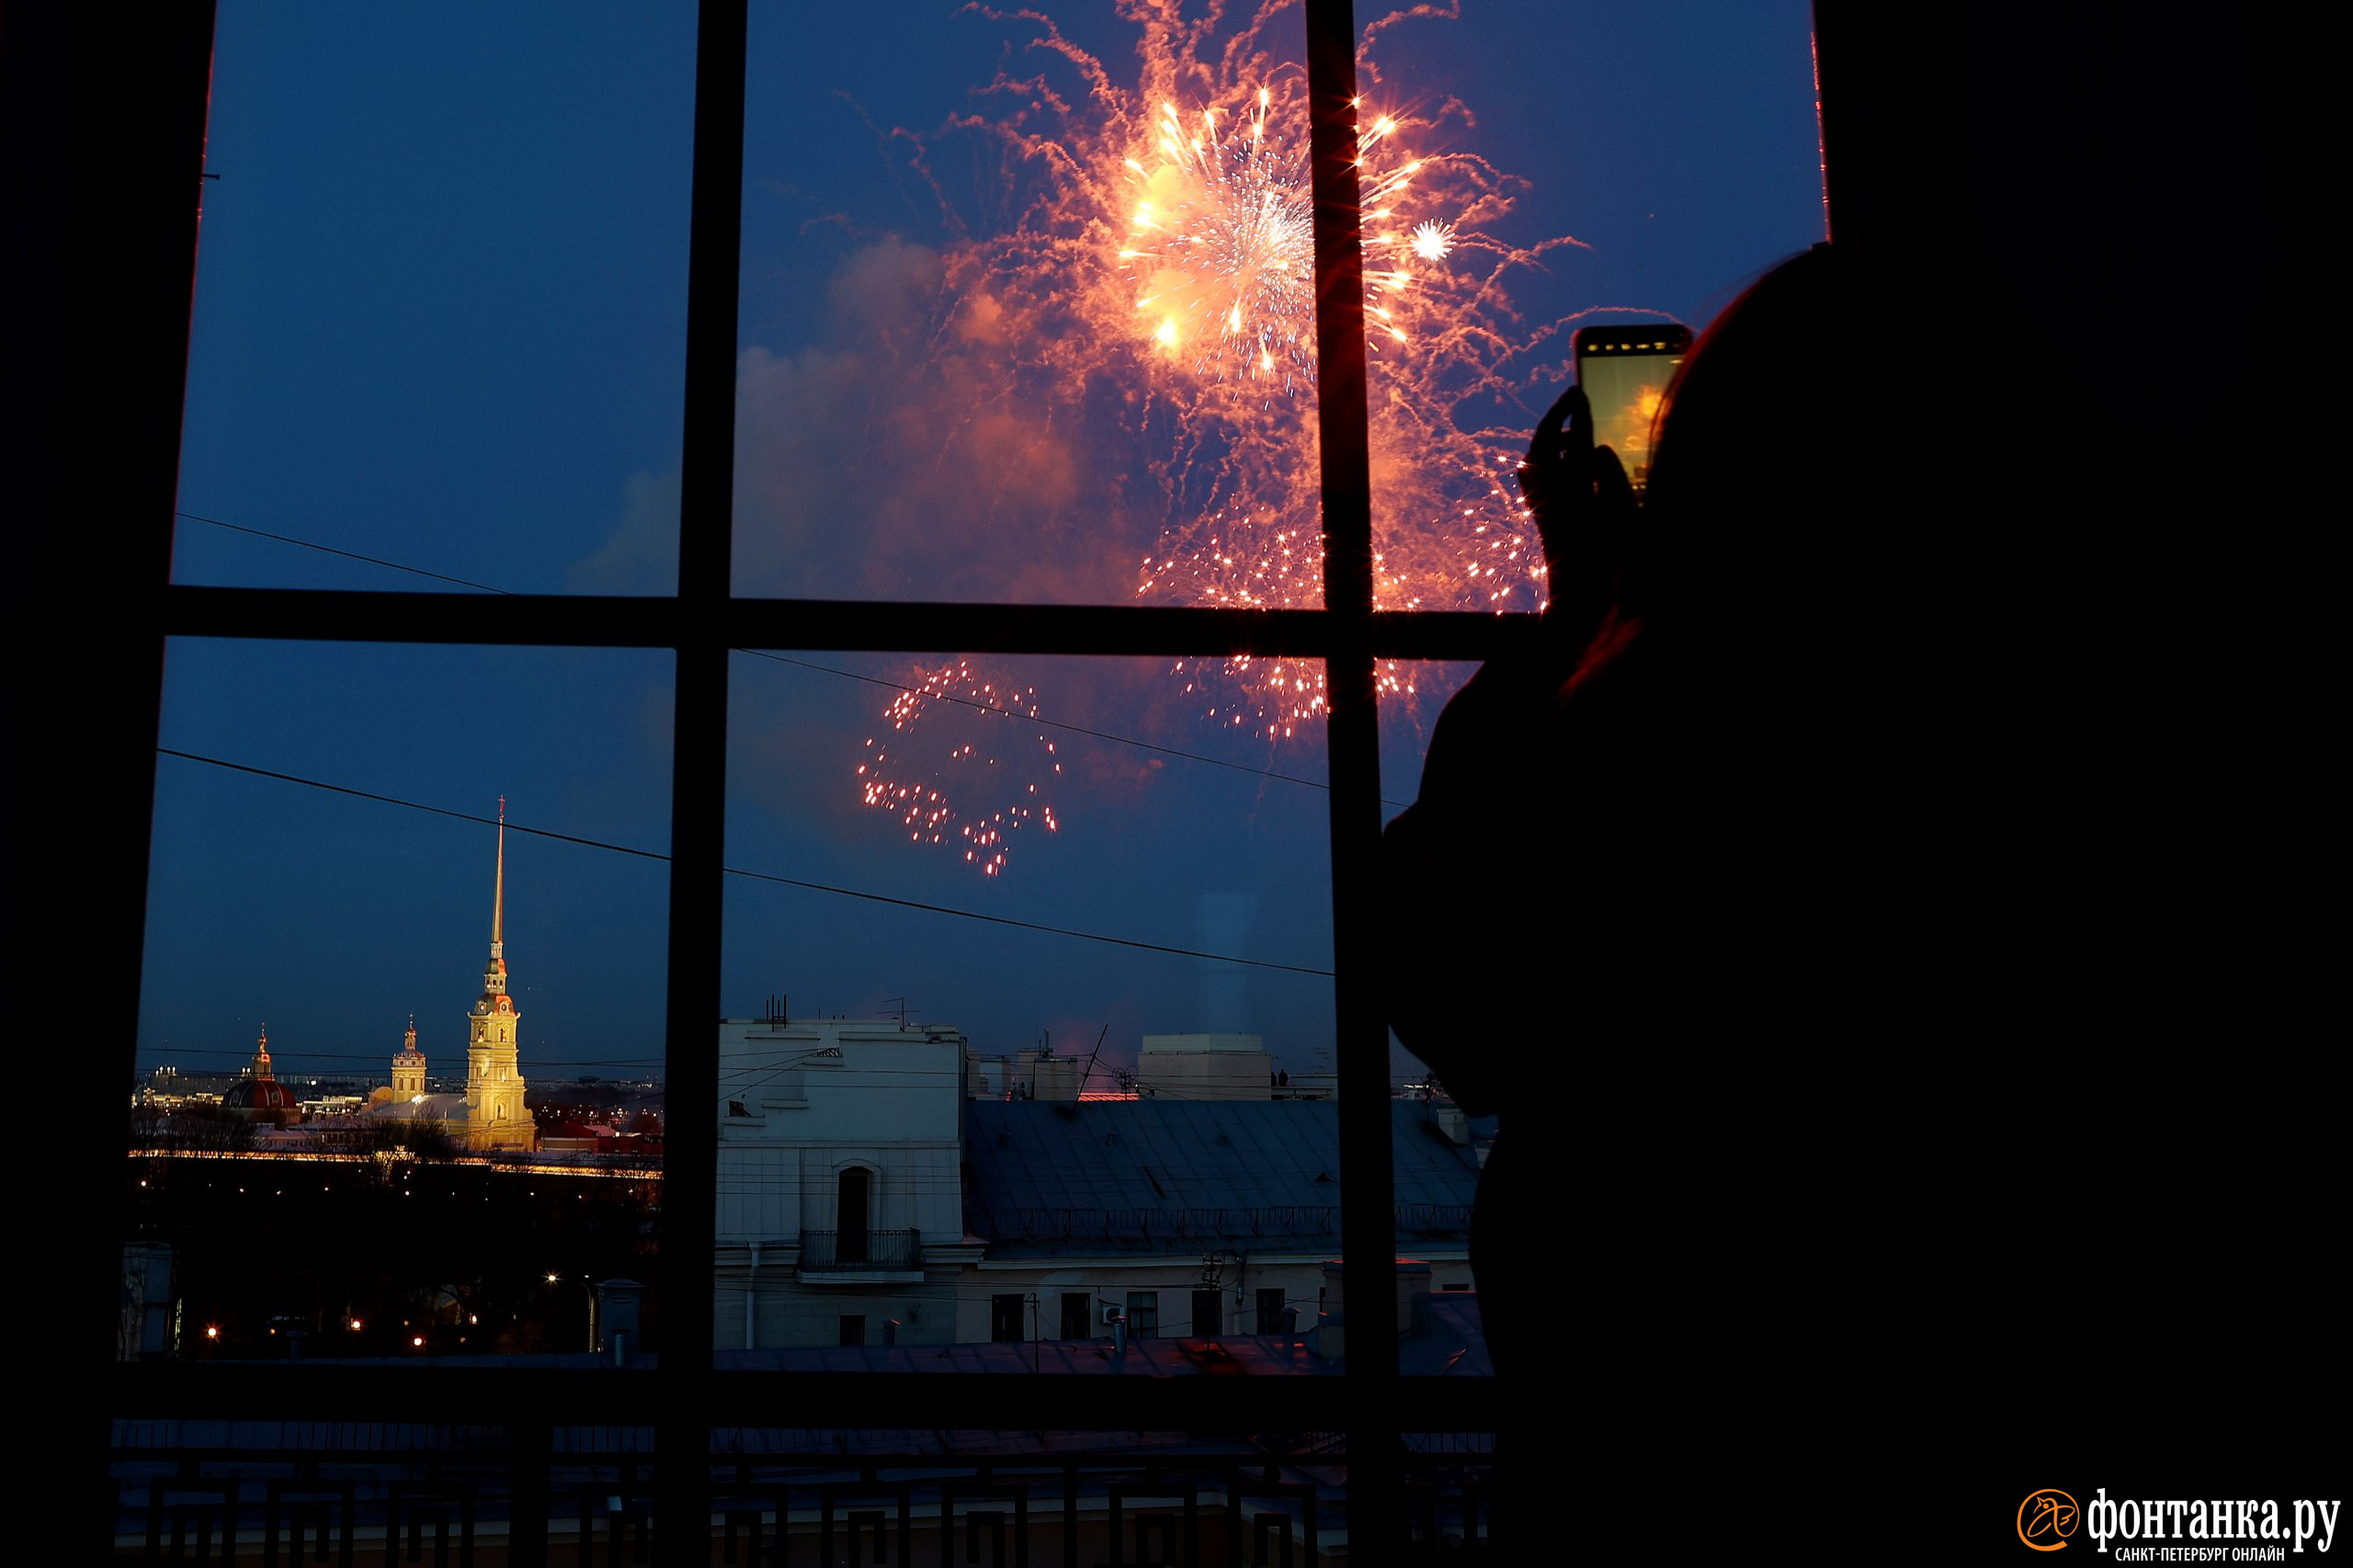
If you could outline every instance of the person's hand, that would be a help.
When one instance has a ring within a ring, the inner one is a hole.
[[[1587,554],[1600,550],[1614,554],[1635,516],[1636,501],[1623,469],[1611,449],[1594,445],[1591,413],[1581,388],[1572,382],[1538,424],[1519,475],[1520,485],[1542,536],[1548,561],[1557,569],[1566,552]]]

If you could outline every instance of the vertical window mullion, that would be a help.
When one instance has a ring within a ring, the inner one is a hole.
[[[20,664],[15,727],[74,765],[38,773],[26,818],[73,824],[85,858],[73,876],[28,876],[27,902],[39,886],[47,946],[35,946],[30,966],[65,972],[103,952],[116,985],[129,978],[129,1021],[98,1035],[96,1083],[134,1081],[169,594],[208,118],[215,9],[210,2],[158,11],[131,28],[104,28],[63,6],[17,17],[7,83],[10,129],[38,127],[45,148],[39,177],[11,184],[12,251],[6,274],[31,329],[10,336],[12,381],[45,389],[47,408],[28,408],[33,494],[69,497],[82,516],[121,520],[98,547],[62,514],[28,531],[30,558],[17,561],[23,602],[47,605],[69,586],[104,596],[108,612],[71,644],[71,671]],[[56,1144],[55,1177],[78,1201],[43,1206],[65,1222],[37,1226],[30,1251],[61,1244],[51,1272],[66,1282],[63,1354],[92,1381],[158,1369],[114,1360],[124,1239],[132,1233],[123,1195],[121,1124],[97,1119]],[[118,1502],[107,1402],[82,1398],[43,1416],[44,1439],[86,1464],[71,1481],[89,1511],[61,1528],[61,1539],[112,1530]],[[82,199],[91,180],[103,179],[108,199]],[[53,244],[58,263],[44,268],[41,250]]]
[[[1370,1540],[1392,1540],[1401,1523],[1391,1395],[1398,1369],[1386,1021],[1371,980],[1378,961],[1377,867],[1380,824],[1377,716],[1370,637],[1373,588],[1353,11],[1348,0],[1309,0],[1306,9],[1316,288],[1317,383],[1326,615],[1331,619],[1327,671],[1336,1040],[1339,1076],[1344,1278],[1348,1324],[1350,1528]]]
[[[732,587],[734,359],[738,306],[747,24],[746,0],[702,0],[699,19],[679,553],[680,629],[676,666],[665,1092],[671,1109],[665,1149],[659,1276],[664,1316],[656,1428],[657,1507],[673,1525],[659,1536],[664,1562],[704,1562],[709,1549],[702,1531],[676,1526],[707,1518],[715,1252],[717,1044],[722,923],[728,655],[725,614]]]

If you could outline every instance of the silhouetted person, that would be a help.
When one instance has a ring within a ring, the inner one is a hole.
[[[1419,797],[1384,835],[1389,921],[1415,961],[1392,969],[1392,1024],[1468,1114],[1500,1116],[1472,1214],[1471,1250],[1483,1331],[1510,1411],[1499,1437],[1497,1530],[1507,1544],[1550,1486],[1568,1479],[1570,1447],[1672,1411],[1678,1390],[1739,1318],[1731,1297],[1711,1294],[1722,1321],[1701,1323],[1686,1262],[1742,1243],[1756,1178],[1731,1169],[1691,1119],[1712,1096],[1763,1088],[1789,1049],[1813,1049],[1842,983],[1870,988],[1821,902],[1845,897],[1853,820],[1871,810],[1856,744],[1877,717],[1858,710],[1857,586],[1870,575],[1863,511],[1893,461],[1880,422],[1854,400],[1870,387],[1869,313],[1847,257],[1818,246],[1762,278],[1695,343],[1665,398],[1644,504],[1638,506],[1614,453],[1594,446],[1584,395],[1573,386],[1540,424],[1521,478],[1549,562],[1550,597],[1533,648],[1488,662],[1446,707],[1430,737]]]

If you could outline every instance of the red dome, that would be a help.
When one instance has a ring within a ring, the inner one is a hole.
[[[271,1077],[244,1078],[230,1087],[222,1096],[222,1107],[224,1113],[256,1120],[266,1119],[281,1126],[299,1119],[300,1113],[293,1092]]]

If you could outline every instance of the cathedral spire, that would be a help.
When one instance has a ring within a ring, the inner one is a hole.
[[[491,954],[494,960],[503,960],[503,896],[505,797],[499,797],[499,805],[493,927],[491,941]]]

